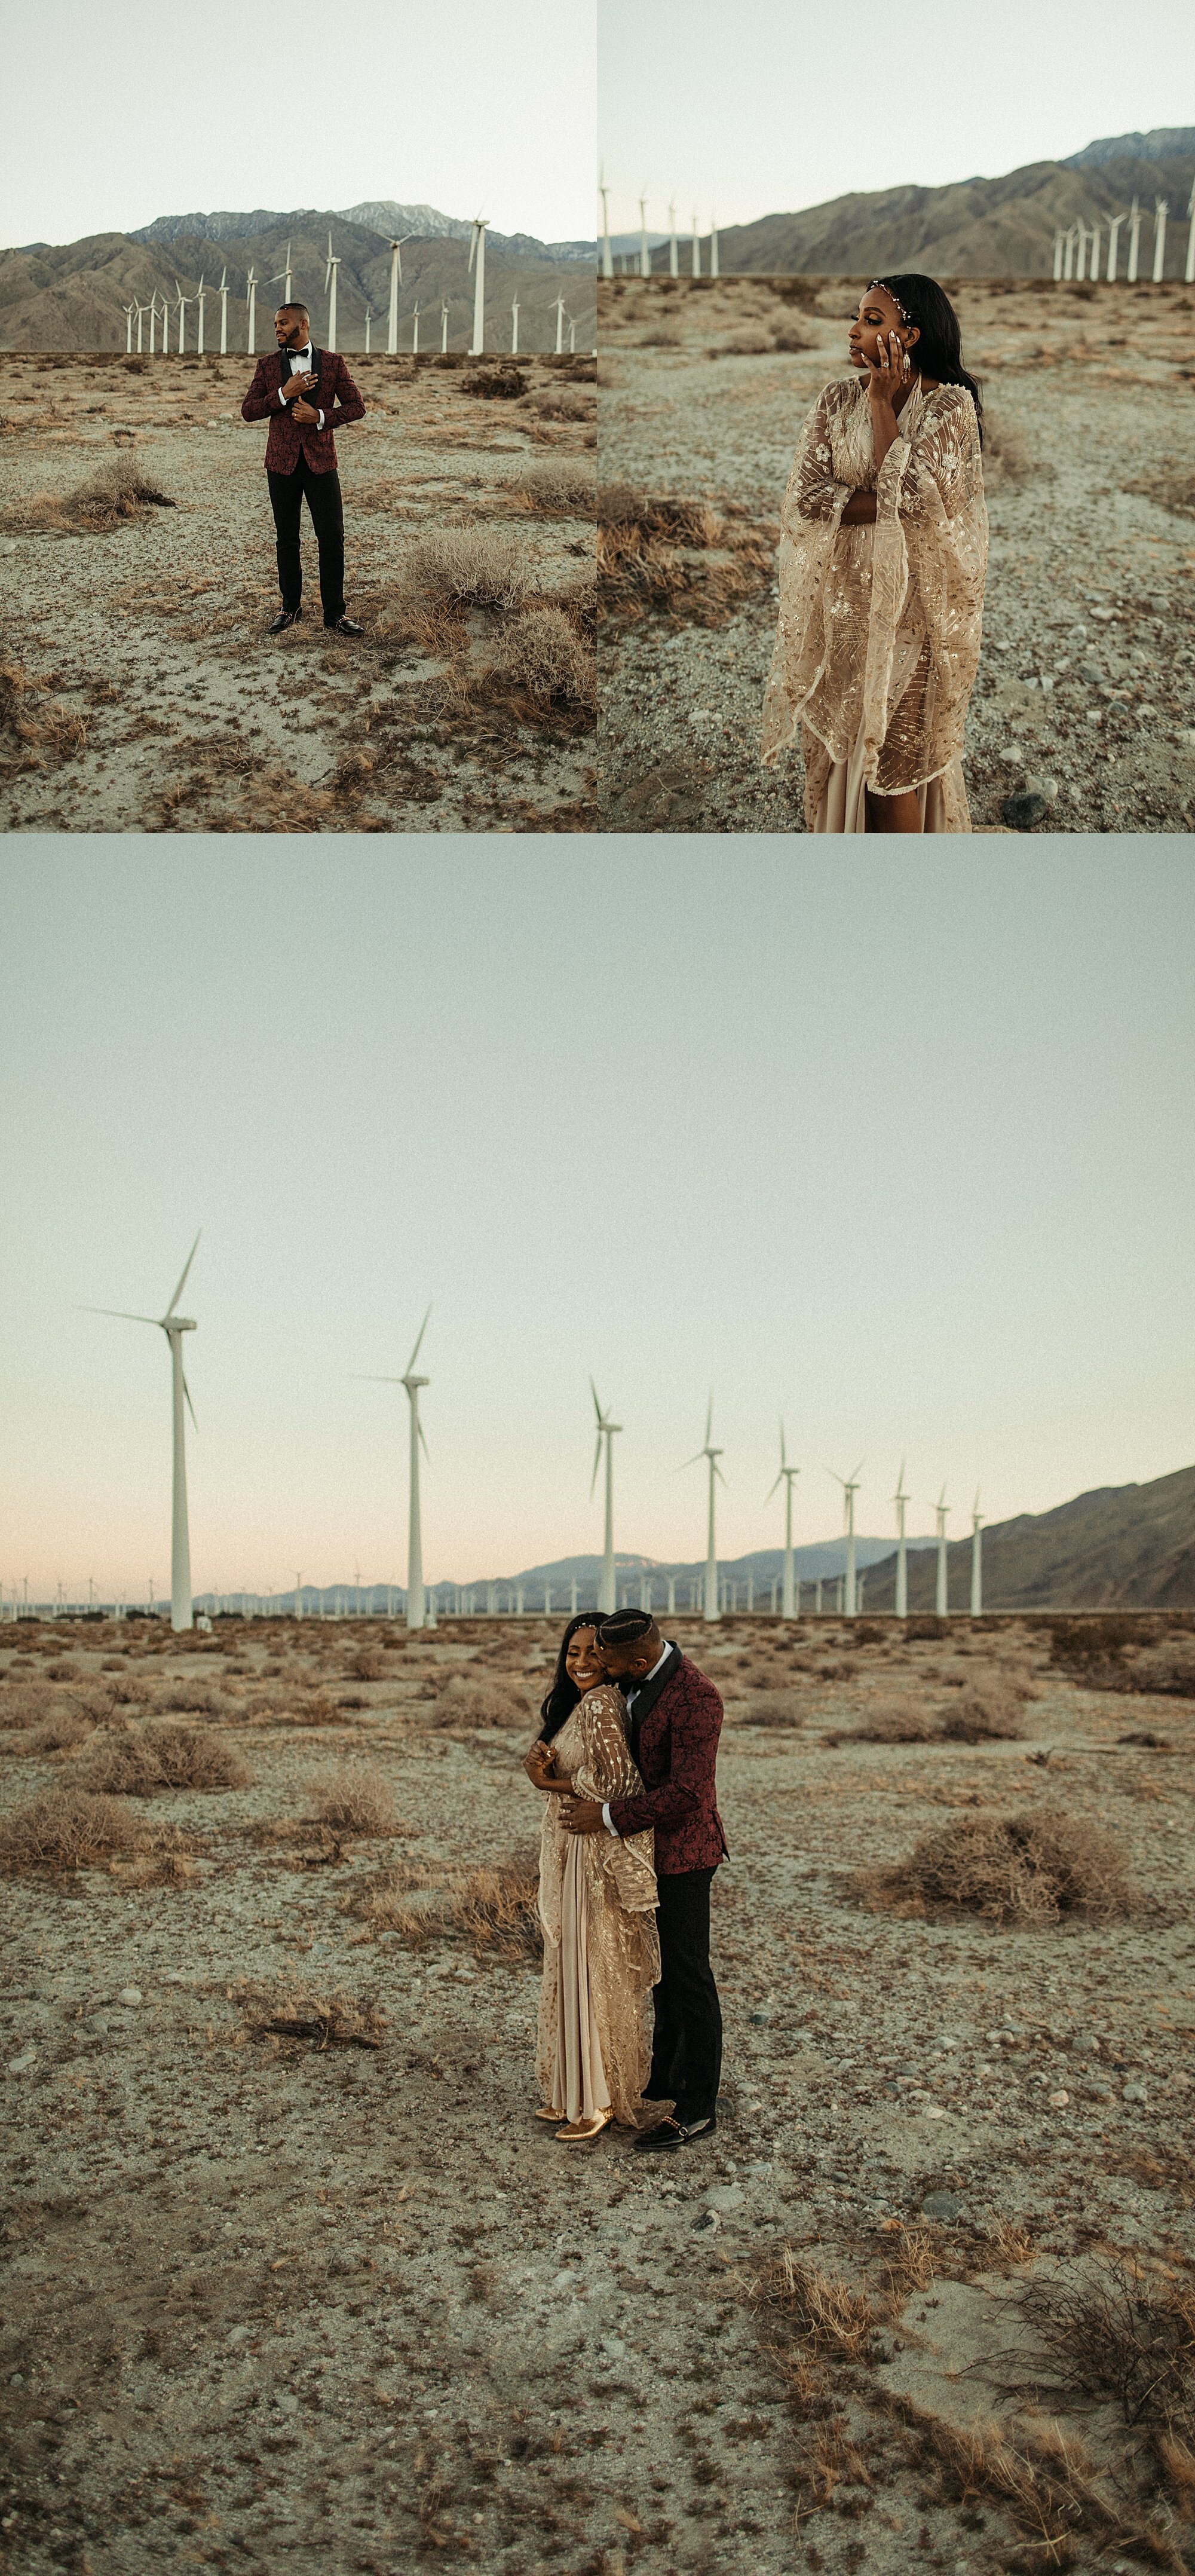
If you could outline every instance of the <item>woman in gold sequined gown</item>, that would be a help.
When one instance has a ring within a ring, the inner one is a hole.
[[[988,537],[982,478],[982,408],[978,387],[961,364],[959,325],[944,291],[930,278],[903,273],[868,287],[851,330],[850,355],[857,378],[828,384],[808,414],[782,510],[777,637],[764,708],[763,759],[770,766],[782,759],[800,727],[805,764],[805,822],[810,832],[965,832],[971,829],[961,762],[965,720],[979,655]]]
[[[546,1726],[556,1726],[549,1743],[537,1741],[526,1758],[527,1774],[546,1794],[540,1861],[540,1912],[544,1935],[544,1967],[538,2025],[536,2071],[544,2105],[538,2116],[557,2123],[557,2136],[567,2144],[588,2143],[612,2121],[634,2127],[647,2115],[641,2098],[651,2061],[650,2005],[660,1971],[653,1833],[569,1835],[560,1819],[561,1797],[572,1791],[604,1802],[637,1794],[643,1786],[629,1751],[625,1705],[617,1688],[604,1680],[595,1614],[580,1614],[565,1632],[555,1681],[542,1710]],[[650,2119],[659,2119],[659,2104],[651,2104]]]

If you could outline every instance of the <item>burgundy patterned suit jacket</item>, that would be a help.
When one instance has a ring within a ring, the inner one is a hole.
[[[279,406],[278,394],[284,366],[290,375],[290,353],[276,350],[259,358],[253,380],[242,406],[242,417],[247,421],[269,418],[270,428],[264,462],[266,470],[285,474],[294,471],[303,456],[312,472],[329,472],[338,469],[333,427],[362,419],[365,406],[341,356],[313,348],[313,369],[319,376],[319,384],[306,398],[315,410],[323,409],[326,424],[321,432],[314,423],[300,424],[292,418],[292,406]]]
[[[643,1795],[610,1802],[611,1819],[619,1835],[633,1834],[654,1826],[656,1875],[671,1875],[704,1868],[716,1868],[728,1850],[716,1802],[716,1754],[724,1710],[717,1688],[683,1655],[635,1729],[632,1709],[632,1748],[644,1785]]]

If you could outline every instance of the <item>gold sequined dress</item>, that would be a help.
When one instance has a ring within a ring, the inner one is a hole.
[[[865,794],[918,792],[924,831],[967,832],[971,828],[961,764],[965,719],[979,656],[988,535],[977,418],[968,389],[942,385],[925,395],[918,380],[898,415],[898,433],[877,474],[867,386],[853,379],[828,384],[808,414],[781,511],[778,630],[764,706],[762,753],[766,765],[778,763],[801,730],[805,764],[805,818],[808,831],[865,831]],[[842,511],[855,490],[876,492],[875,525],[841,526]]]
[[[607,1832],[573,1836],[560,1824],[558,1796],[548,1795],[541,1839],[539,1909],[546,1942],[538,2025],[536,2071],[545,2106],[564,2110],[570,2122],[612,2107],[617,2122],[636,2126],[650,2063],[651,1994],[660,1974],[653,1831],[618,1839]],[[626,1705],[613,1685],[603,1683],[585,1694],[552,1742],[559,1769],[571,1775],[577,1795],[604,1801],[641,1794],[642,1781],[628,1749]]]

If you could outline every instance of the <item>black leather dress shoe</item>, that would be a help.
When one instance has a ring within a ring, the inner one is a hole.
[[[328,631],[337,633],[352,638],[360,637],[365,631],[362,625],[351,620],[346,614],[337,620],[328,621]]]
[[[717,2121],[712,2117],[687,2125],[668,2114],[652,2127],[637,2134],[633,2142],[635,2149],[640,2152],[668,2152],[677,2150],[714,2133]]]
[[[279,634],[301,619],[301,608],[289,609],[284,607],[266,630],[271,635]]]

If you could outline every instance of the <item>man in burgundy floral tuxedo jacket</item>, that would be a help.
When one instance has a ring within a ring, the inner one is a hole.
[[[623,1612],[602,1620],[598,1633],[607,1675],[622,1691],[628,1706],[630,1747],[644,1784],[642,1795],[605,1804],[576,1798],[565,1801],[562,1819],[573,1832],[607,1831],[622,1836],[654,1828],[662,1977],[654,1992],[655,2019],[652,2064],[644,2098],[671,2106],[634,2143],[648,2152],[682,2147],[715,2129],[722,2043],[720,2005],[709,1957],[710,1891],[714,1871],[728,1852],[716,1801],[716,1758],[723,1711],[717,1688],[674,1646],[665,1640],[647,1613]]]
[[[282,607],[268,632],[281,633],[301,617],[302,578],[300,552],[301,509],[306,496],[317,540],[324,626],[351,638],[363,632],[345,613],[343,510],[333,427],[361,419],[365,406],[341,356],[313,348],[307,308],[291,305],[280,308],[275,318],[276,352],[261,357],[241,412],[246,421],[268,418],[270,426],[265,463],[277,537],[277,558]]]

